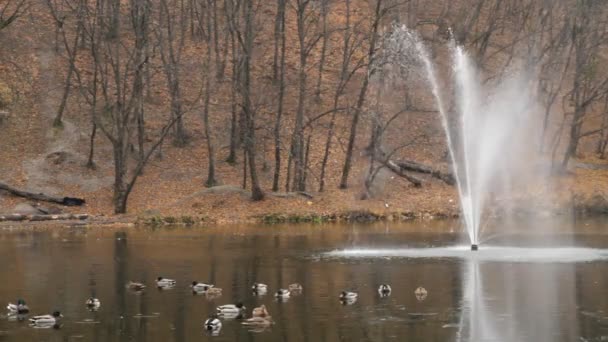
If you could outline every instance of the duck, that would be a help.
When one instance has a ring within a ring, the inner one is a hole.
[[[257,307],[253,309],[252,313],[252,317],[270,317],[269,313],[266,308],[265,305],[261,305],[260,307]]]
[[[214,285],[210,284],[201,283],[196,281],[193,281],[191,285],[192,290],[196,292],[205,292],[214,287]]]
[[[301,292],[303,289],[302,285],[298,283],[293,283],[288,286],[289,291],[292,292]]]
[[[255,294],[262,295],[266,294],[268,289],[268,287],[266,284],[258,283],[254,283],[252,286],[252,290]]]
[[[135,291],[141,291],[145,289],[146,287],[143,283],[130,281],[127,285],[127,289],[128,288]]]
[[[428,292],[425,288],[420,286],[414,292],[416,297],[418,301],[424,301],[426,298],[428,294]]]
[[[275,293],[275,297],[279,299],[286,299],[290,297],[290,291],[286,289],[280,289]]]
[[[96,310],[101,306],[101,303],[99,299],[97,298],[91,297],[86,300],[85,304],[89,309]]]
[[[259,317],[261,316],[255,316],[257,317],[252,317],[247,319],[242,322],[243,325],[250,326],[258,329],[261,328],[263,329],[273,324],[274,323],[271,316]]]
[[[218,314],[221,315],[238,315],[242,313],[246,310],[246,307],[243,305],[244,304],[240,302],[236,304],[229,304],[218,306],[216,309]]]
[[[33,325],[55,325],[59,319],[63,317],[63,315],[58,311],[56,311],[51,314],[35,316],[31,318],[30,319],[30,323]]]
[[[18,299],[16,304],[8,303],[7,308],[8,309],[10,313],[22,314],[29,313],[29,308],[23,299]]]
[[[378,289],[378,293],[379,293],[381,297],[387,297],[391,295],[392,290],[389,284],[381,284]]]
[[[211,288],[210,288],[206,291],[205,292],[206,295],[213,296],[219,296],[222,294],[222,290],[221,288],[213,287]]]
[[[212,314],[206,321],[205,319],[204,326],[205,330],[212,332],[219,332],[220,329],[221,331],[222,323],[216,314]]]
[[[342,300],[349,300],[356,299],[358,296],[358,294],[354,292],[346,291],[342,291],[340,294],[339,298]]]
[[[157,287],[162,288],[167,288],[172,287],[176,285],[176,281],[175,280],[166,278],[159,276],[156,281],[157,285]]]

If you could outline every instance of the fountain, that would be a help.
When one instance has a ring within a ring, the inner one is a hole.
[[[537,122],[531,114],[536,108],[532,95],[531,83],[523,72],[516,72],[491,84],[482,85],[475,66],[463,48],[452,41],[450,45],[450,58],[452,66],[455,109],[448,110],[434,65],[425,46],[416,33],[409,30],[404,26],[395,26],[387,44],[393,52],[393,62],[401,64],[419,64],[424,71],[423,77],[429,85],[439,111],[460,200],[462,216],[471,245],[471,250],[478,250],[482,225],[482,219],[489,201],[488,194],[501,195],[509,195],[516,182],[532,184],[547,174],[539,171],[530,160],[537,160],[539,156],[529,156],[530,152],[535,151],[534,144],[539,143],[532,138]]]

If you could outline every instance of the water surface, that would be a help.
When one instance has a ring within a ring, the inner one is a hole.
[[[493,257],[455,257],[451,255],[420,255],[371,253],[355,256],[335,251],[370,250],[374,251],[449,250],[464,242],[456,221],[405,224],[281,226],[120,230],[101,228],[26,229],[0,232],[0,254],[5,265],[0,271],[0,302],[25,298],[34,313],[48,313],[54,310],[61,310],[65,317],[59,330],[30,328],[26,322],[12,321],[5,316],[0,317],[0,341],[348,341],[608,341],[608,264],[601,255],[608,244],[608,236],[603,228],[607,221],[579,222],[576,236],[562,231],[551,236],[551,242],[577,255],[579,259],[544,260],[513,260],[497,257],[504,254],[505,243],[520,240],[531,256],[535,254],[533,245],[547,240],[547,234],[499,234],[491,242],[496,250],[479,250]],[[209,336],[202,330],[202,322],[217,306],[241,300],[249,308],[265,303],[276,323],[263,332],[251,332],[237,321],[225,321],[219,336]],[[272,296],[254,297],[249,288],[255,281],[267,283],[272,291],[297,281],[304,286],[303,293],[283,303],[276,302]],[[211,282],[224,289],[222,297],[193,296],[187,285],[193,280]],[[159,275],[176,279],[178,284],[174,290],[162,291],[153,288],[154,280]],[[357,291],[360,299],[352,305],[342,305],[336,296],[343,289]],[[90,294],[98,297],[103,304],[98,312],[88,312],[83,303]],[[129,291],[124,285],[130,280],[142,281],[151,286],[141,294]],[[380,298],[375,290],[382,283],[391,284],[393,292],[389,298]],[[420,285],[428,291],[426,299],[420,302],[413,293]],[[592,251],[599,258],[581,258],[577,251]],[[562,254],[554,249],[552,258]]]

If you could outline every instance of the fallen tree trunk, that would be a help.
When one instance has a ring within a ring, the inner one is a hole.
[[[398,164],[393,161],[389,159],[386,159],[376,158],[376,160],[393,172],[399,176],[404,178],[410,182],[416,187],[421,187],[422,185],[422,181],[417,178],[406,173],[405,170],[401,168]]]
[[[12,214],[8,214],[6,215],[0,215],[0,222],[9,221],[54,221],[81,220],[85,220],[90,216],[87,214],[70,214],[48,215],[44,215],[38,214],[34,215]]]
[[[439,170],[434,169],[428,166],[412,161],[405,160],[407,161],[399,161],[395,163],[403,170],[421,173],[428,174],[435,178],[439,179],[450,185],[456,185],[456,179],[452,173],[446,173]]]
[[[57,197],[46,195],[42,193],[34,193],[14,188],[4,183],[0,182],[0,190],[4,190],[14,195],[22,197],[39,201],[43,201],[56,203],[67,206],[80,206],[84,204],[86,200],[82,199],[73,197]]]

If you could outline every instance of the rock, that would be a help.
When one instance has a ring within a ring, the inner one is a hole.
[[[12,212],[16,214],[28,215],[32,215],[45,214],[34,206],[29,203],[25,202],[23,202],[18,204],[13,208]]]

